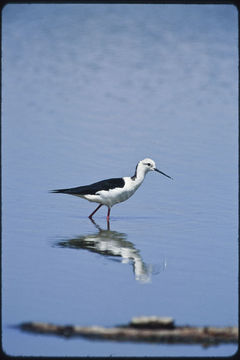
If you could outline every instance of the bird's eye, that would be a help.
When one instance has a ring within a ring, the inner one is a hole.
[[[149,166],[151,166],[151,164],[149,163],[146,164]]]

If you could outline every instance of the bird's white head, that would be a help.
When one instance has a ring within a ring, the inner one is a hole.
[[[146,158],[142,160],[137,164],[136,172],[144,175],[144,176],[150,171],[155,171],[160,173],[165,176],[169,178],[171,178],[171,177],[161,171],[156,168],[156,164],[155,163],[152,159],[148,158]]]
[[[146,158],[140,161],[139,162],[137,166],[138,166],[138,170],[140,170],[144,172],[146,174],[147,172],[155,170],[156,166],[155,162],[151,159],[150,158]]]

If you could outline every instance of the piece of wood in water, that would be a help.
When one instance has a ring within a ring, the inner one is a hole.
[[[148,342],[174,344],[200,344],[204,346],[216,345],[222,343],[234,343],[238,342],[238,327],[225,327],[221,328],[204,326],[206,327],[176,326],[171,318],[163,322],[174,327],[171,328],[158,328],[146,327],[147,320],[142,318],[144,325],[144,327],[140,327],[136,326],[136,319],[133,318],[129,324],[109,328],[98,326],[59,325],[49,323],[33,322],[23,323],[19,326],[21,330],[41,334],[49,334],[67,337],[74,337],[78,336],[82,337],[86,337],[90,339],[96,339],[120,341]],[[161,317],[159,320],[151,318],[149,324],[162,322]],[[137,319],[137,325],[139,322]]]

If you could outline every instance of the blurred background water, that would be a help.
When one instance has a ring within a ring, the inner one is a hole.
[[[237,345],[222,345],[217,347],[177,346],[91,341],[84,339],[70,340],[22,333],[10,326],[26,321],[44,321],[62,324],[97,325],[109,326],[128,322],[132,316],[145,315],[172,316],[177,324],[224,326],[237,326],[238,280],[238,203],[238,56],[237,9],[231,5],[223,5],[31,4],[8,4],[2,11],[2,306],[2,345],[6,354],[33,356],[230,356],[237,350]],[[174,182],[156,173],[148,174],[142,186],[131,199],[113,208],[110,229],[106,226],[106,209],[102,208],[95,216],[95,225],[87,217],[96,205],[74,197],[47,193],[50,189],[85,185],[105,178],[133,175],[137,162],[146,157],[154,158],[158,168],[173,177]]]

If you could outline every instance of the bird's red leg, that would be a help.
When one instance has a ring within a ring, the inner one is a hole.
[[[90,219],[92,219],[92,216],[99,210],[102,205],[101,203],[89,216]]]
[[[110,215],[110,210],[112,209],[108,208],[107,220],[109,223]]]

